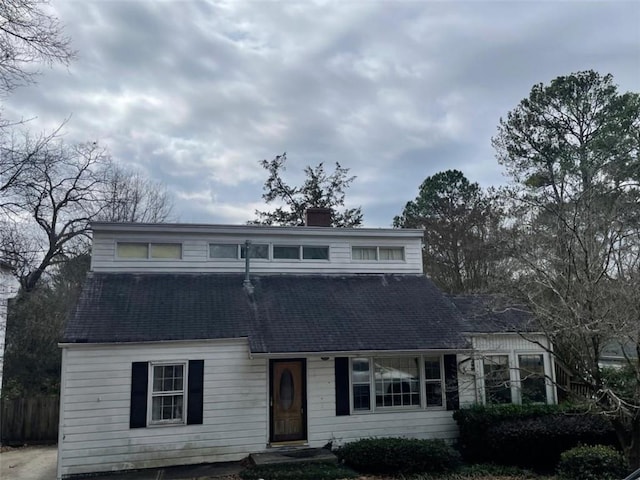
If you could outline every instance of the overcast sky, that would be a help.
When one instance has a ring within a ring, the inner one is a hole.
[[[64,138],[70,142],[99,140],[119,162],[140,167],[153,179],[164,182],[175,198],[179,222],[244,223],[260,208],[265,173],[257,163],[286,151],[289,161],[286,177],[291,183],[300,183],[304,166],[338,161],[358,177],[347,194],[349,206],[363,206],[365,227],[387,227],[427,176],[455,167],[483,186],[506,183],[490,142],[500,118],[527,96],[533,84],[589,68],[612,75],[622,91],[640,92],[640,2],[516,1],[440,1],[240,2],[51,0],[79,55],[71,67],[45,70],[36,86],[16,90],[4,103],[6,117],[38,117],[30,124],[33,129],[52,128],[71,115]]]

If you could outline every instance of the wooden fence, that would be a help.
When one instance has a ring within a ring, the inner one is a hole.
[[[8,399],[2,399],[0,413],[0,442],[4,445],[16,445],[46,443],[56,443],[58,439],[59,401],[59,396],[50,396]]]

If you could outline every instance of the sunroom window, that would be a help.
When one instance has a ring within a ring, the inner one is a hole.
[[[484,358],[483,364],[484,374],[484,378],[485,398],[487,403],[502,404],[512,402],[510,376],[509,359],[507,355],[492,355]]]
[[[521,399],[522,403],[546,403],[546,385],[544,371],[543,355],[539,354],[524,354],[518,356],[519,369],[521,393]]]

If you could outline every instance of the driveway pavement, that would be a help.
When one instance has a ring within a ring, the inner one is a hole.
[[[57,446],[48,446],[36,447],[29,447],[10,449],[0,453],[0,480],[56,480],[57,454]],[[126,472],[119,472],[115,474],[97,475],[89,475],[86,479],[95,480],[201,480],[209,479],[230,480],[238,479],[237,475],[243,468],[239,462],[182,466]],[[84,480],[83,477],[76,477],[76,480]]]
[[[53,446],[36,446],[12,449],[9,449],[0,453],[0,479],[5,480],[56,480],[57,454],[57,446]]]

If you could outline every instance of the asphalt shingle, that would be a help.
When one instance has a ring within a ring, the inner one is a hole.
[[[503,295],[479,294],[446,295],[459,310],[464,318],[465,326],[463,331],[471,333],[529,332],[540,331],[533,316],[526,306],[517,304]]]
[[[407,275],[358,275],[346,276],[286,275],[256,276],[252,278],[253,292],[249,293],[243,286],[243,276],[238,274],[146,274],[90,273],[77,306],[67,324],[62,341],[72,343],[102,343],[208,339],[248,337],[251,350],[255,353],[290,353],[303,352],[436,349],[467,348],[467,341],[463,338],[464,322],[459,312],[427,277]]]

